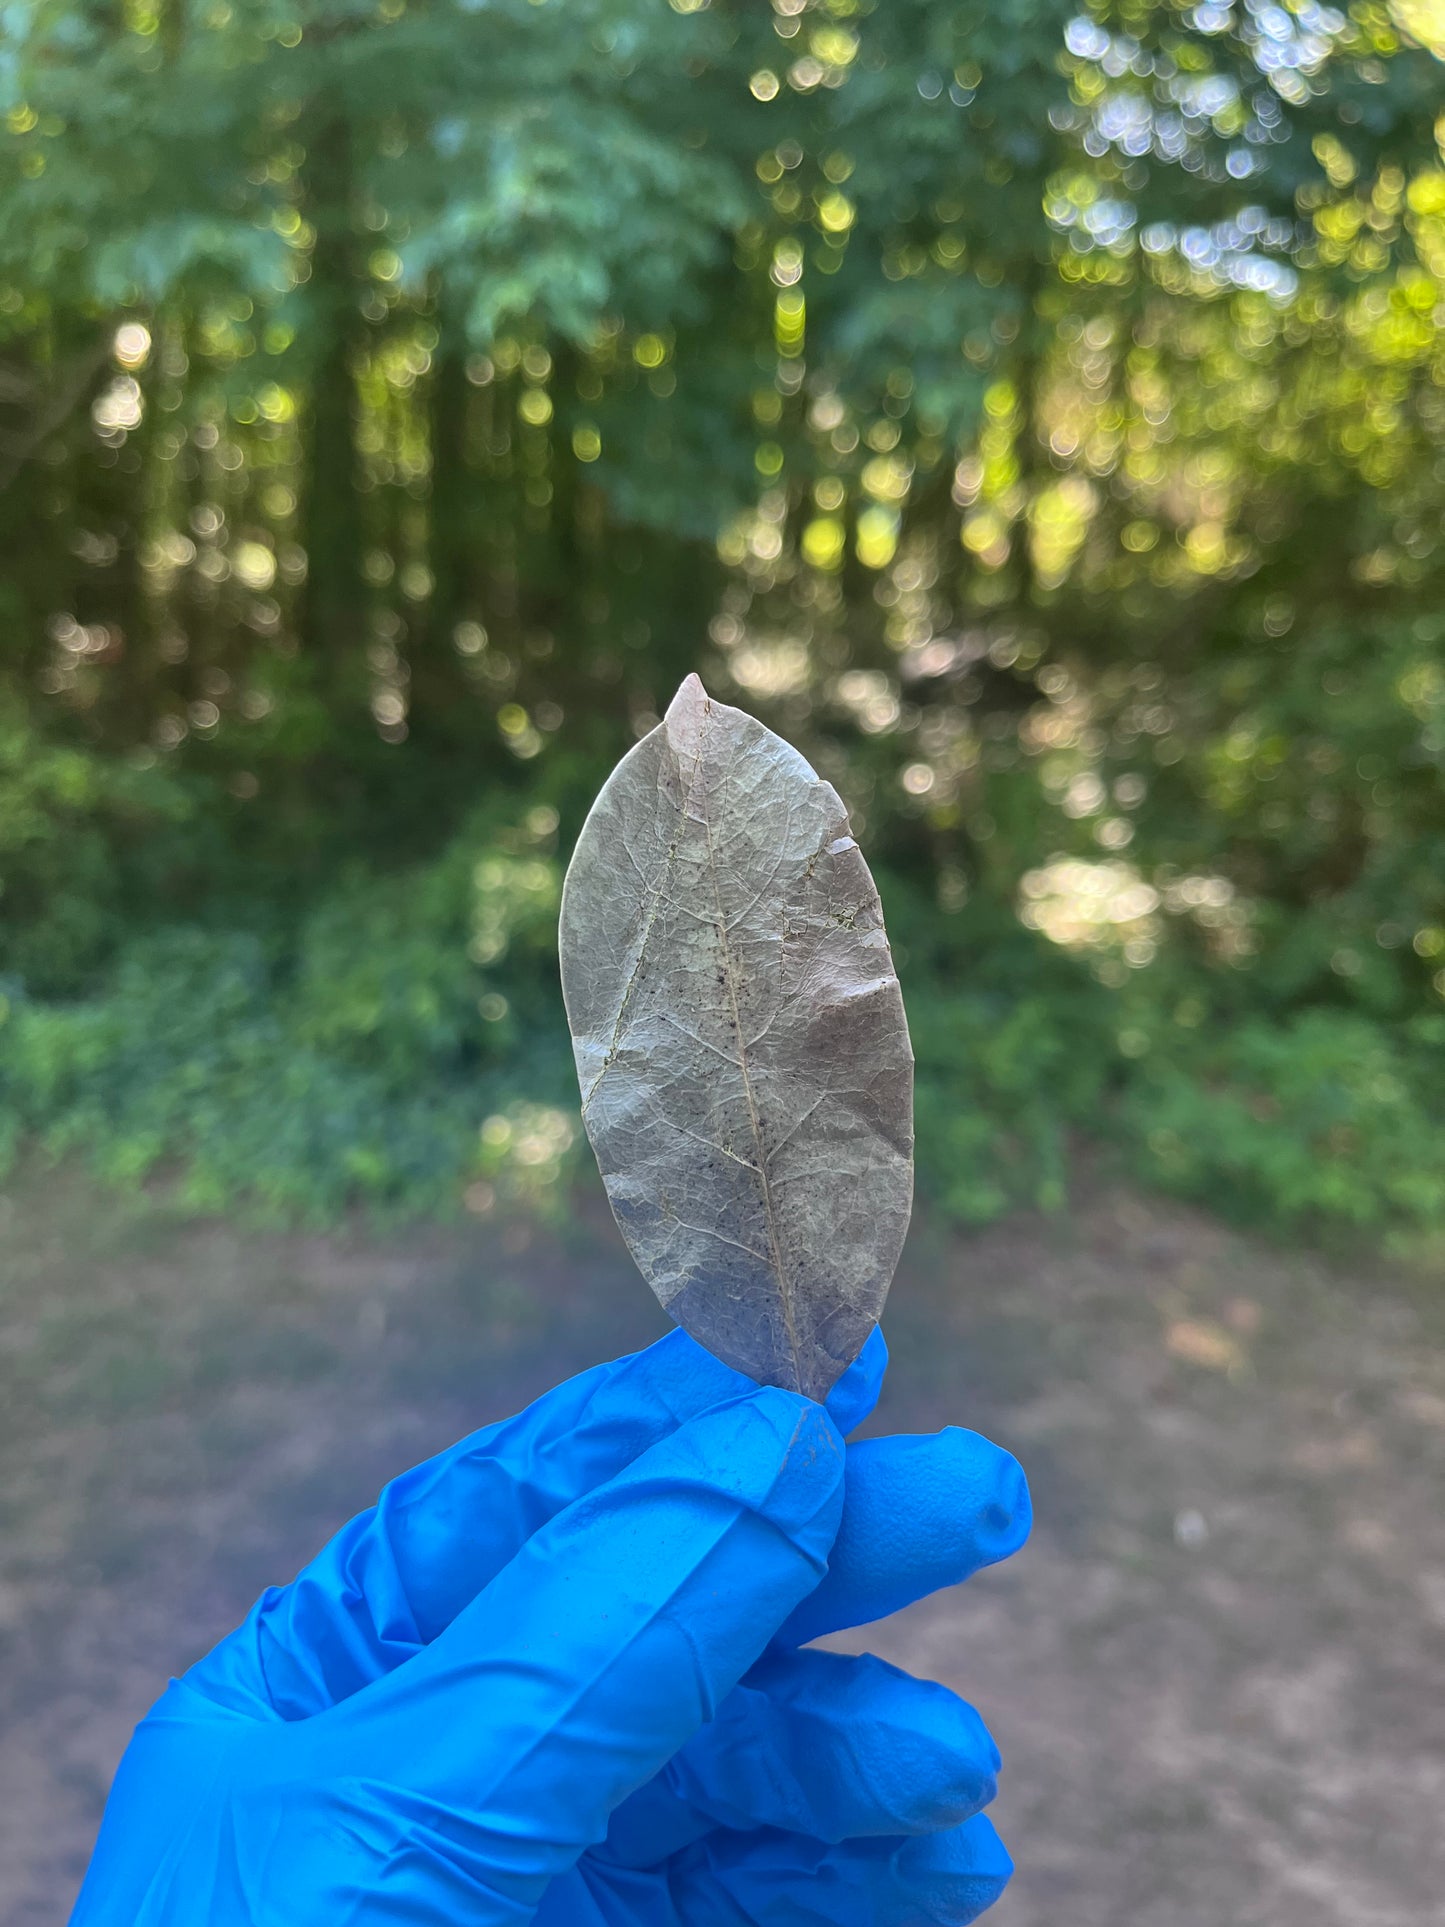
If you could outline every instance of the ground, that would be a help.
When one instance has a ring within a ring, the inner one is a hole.
[[[874,1628],[852,1642],[950,1683],[980,1706],[1005,1755],[997,1819],[1020,1870],[991,1920],[1003,1927],[1411,1927],[1445,1919],[1445,1290],[1379,1269],[1275,1250],[1183,1209],[1101,1186],[1066,1219],[1021,1218],[969,1237],[920,1218],[884,1320],[895,1357],[874,1430],[969,1424],[1011,1447],[1030,1472],[1038,1524],[1019,1558]],[[137,1216],[53,1175],[0,1198],[0,1924],[57,1927],[68,1915],[116,1758],[133,1723],[165,1681],[235,1623],[262,1585],[285,1578],[392,1473],[592,1361],[646,1341],[664,1325],[601,1210],[585,1199],[563,1230],[484,1226],[386,1238],[280,1236]]]

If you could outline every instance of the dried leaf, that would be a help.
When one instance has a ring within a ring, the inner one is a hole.
[[[909,1221],[912,1185],[912,1052],[876,890],[837,794],[792,747],[740,710],[710,700],[695,675],[683,684],[665,717],[612,772],[584,826],[565,882],[561,920],[562,977],[587,1127],[618,1223],[641,1270],[673,1318],[728,1363],[755,1378],[821,1398],[859,1350],[880,1313]]]

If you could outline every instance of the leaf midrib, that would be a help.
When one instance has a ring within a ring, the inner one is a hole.
[[[732,1015],[736,1051],[756,1154],[754,1167],[759,1180],[769,1252],[783,1314],[788,1344],[794,1367],[795,1389],[803,1391],[803,1372],[791,1298],[779,1242],[776,1212],[757,1106],[748,1063],[737,996],[735,970],[727,937],[727,928],[712,837],[712,827],[705,801],[705,790],[698,797],[697,819],[702,823],[707,849],[707,866],[713,889],[724,979]],[[695,787],[704,765],[701,737],[712,728],[712,702],[705,699],[699,750],[693,778]]]

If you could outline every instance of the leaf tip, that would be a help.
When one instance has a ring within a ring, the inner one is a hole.
[[[713,705],[698,675],[693,672],[684,679],[666,712],[664,722],[671,743],[678,754],[696,751],[703,725]]]
[[[683,681],[668,708],[667,718],[681,717],[701,711],[711,702],[697,673],[690,673]]]

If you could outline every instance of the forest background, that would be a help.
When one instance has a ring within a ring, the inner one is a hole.
[[[351,1211],[484,1214],[559,1198],[579,1137],[554,952],[560,873],[603,774],[691,671],[798,742],[843,792],[880,879],[918,1052],[920,1177],[946,1211],[979,1222],[1023,1203],[1062,1208],[1085,1140],[1129,1175],[1294,1237],[1367,1239],[1445,1263],[1445,70],[1439,5],[887,0],[32,0],[0,21],[0,1163],[71,1157],[182,1208],[326,1222]]]

